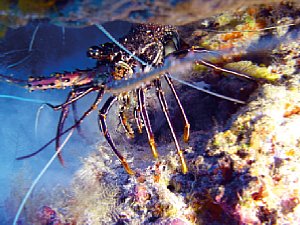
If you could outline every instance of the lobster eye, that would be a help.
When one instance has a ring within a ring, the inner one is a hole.
[[[98,59],[101,54],[101,48],[97,46],[93,46],[89,48],[87,52],[87,55],[89,58]]]
[[[164,47],[164,57],[176,51],[177,49],[178,51],[178,46],[176,40],[173,39],[173,40],[167,42]]]
[[[179,49],[179,45],[180,43],[178,34],[174,32],[172,32],[165,42],[164,45],[164,56],[166,56]]]

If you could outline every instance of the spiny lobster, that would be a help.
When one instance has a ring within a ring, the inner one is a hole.
[[[69,87],[71,90],[65,102],[59,105],[53,105],[48,103],[46,104],[55,110],[61,110],[60,116],[57,128],[56,137],[34,153],[18,158],[23,159],[35,155],[54,141],[56,142],[56,152],[61,146],[60,140],[62,135],[78,127],[87,116],[93,111],[97,109],[105,92],[112,92],[112,95],[108,98],[99,111],[98,120],[100,129],[111,148],[124,167],[128,174],[134,174],[126,160],[118,150],[115,145],[107,127],[106,118],[113,104],[118,101],[120,106],[119,109],[119,117],[128,137],[134,137],[134,130],[131,123],[134,121],[137,130],[141,133],[144,126],[153,156],[157,159],[158,155],[155,139],[147,111],[146,105],[145,92],[154,87],[163,112],[171,132],[181,164],[184,175],[188,170],[182,151],[180,147],[171,122],[167,103],[162,89],[160,77],[164,77],[175,98],[180,110],[182,118],[184,122],[184,131],[183,138],[186,143],[189,140],[190,124],[174,87],[171,76],[164,68],[161,73],[156,73],[145,82],[141,82],[129,90],[123,90],[113,91],[118,81],[122,82],[129,81],[136,78],[137,74],[146,74],[151,72],[155,68],[162,68],[166,60],[172,57],[186,56],[190,53],[198,54],[207,53],[207,50],[199,48],[193,48],[181,49],[181,41],[175,27],[168,25],[144,24],[138,24],[133,26],[131,30],[127,36],[120,39],[117,43],[110,42],[97,46],[90,47],[87,52],[87,56],[98,61],[96,65],[93,69],[79,70],[73,72],[57,73],[54,76],[46,78],[31,78],[27,81],[13,78],[9,76],[0,75],[0,77],[10,82],[21,84],[26,86],[30,91],[37,90],[59,89]],[[72,126],[64,130],[64,125],[69,113],[69,107],[74,104],[78,100],[92,92],[99,92],[93,103]],[[244,74],[219,67],[199,57],[193,62],[202,64],[216,70],[232,74],[239,77],[252,80],[254,79]],[[63,165],[63,159],[59,151],[58,158]]]

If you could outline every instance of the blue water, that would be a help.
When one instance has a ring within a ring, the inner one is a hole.
[[[0,98],[0,187],[0,224],[11,224],[18,207],[18,203],[37,175],[54,153],[54,143],[41,153],[31,158],[19,161],[14,158],[33,152],[55,136],[59,113],[45,106],[41,111],[36,132],[35,127],[36,114],[42,104],[38,103],[7,98]],[[86,51],[88,47],[109,41],[95,26],[79,29],[58,27],[44,23],[39,25],[35,23],[15,30],[10,29],[0,44],[0,73],[7,75],[13,74],[17,79],[27,79],[28,75],[48,75],[53,72],[71,71],[77,68],[84,69],[95,66],[95,61],[86,57]],[[80,158],[94,151],[93,147],[102,137],[99,131],[96,115],[96,112],[84,121],[82,128],[85,138],[81,138],[76,131],[62,152],[67,167],[62,167],[56,159],[35,189],[33,194],[39,193],[39,190],[44,189],[51,191],[57,185],[68,185],[76,170],[80,168]],[[0,95],[8,95],[44,101],[56,104],[64,102],[69,90],[54,90],[29,92],[24,88],[0,80]],[[128,24],[118,22],[104,26],[116,37],[124,36],[129,28]],[[78,105],[79,114],[89,107],[95,95],[91,94],[90,96],[81,101]],[[34,40],[31,39],[37,25],[39,26]],[[72,124],[72,117],[70,117],[68,125]],[[32,50],[28,51],[30,47],[32,41]]]

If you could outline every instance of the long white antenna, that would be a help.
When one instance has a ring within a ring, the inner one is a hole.
[[[167,70],[170,69],[175,69],[171,67],[176,67],[174,61],[176,61],[175,59],[172,64],[172,62],[171,62],[166,66],[147,73],[139,77],[130,79],[126,81],[120,80],[116,81],[111,85],[111,89],[107,91],[114,93],[115,92],[120,92],[129,89],[135,85],[140,85],[140,83],[145,82],[145,80],[153,79],[153,77],[155,77],[159,76],[159,72],[166,73],[168,77],[177,81],[178,82],[196,89],[203,92],[223,99],[241,104],[245,104],[245,102],[234,98],[229,97],[210,91],[189,83],[178,78],[176,78],[170,75]],[[96,27],[102,31],[111,41],[117,45],[132,57],[141,63],[141,64],[150,68],[152,68],[152,66],[142,60],[131,52],[123,45],[112,36],[102,25],[96,24]],[[181,63],[184,63],[190,66],[191,66],[191,57],[187,57],[187,59],[180,59]],[[200,57],[200,60],[202,60],[202,57]],[[195,55],[193,55],[196,59]]]
[[[29,52],[32,51],[33,44],[38,30],[39,30],[40,24],[38,24],[35,29],[32,36],[28,50]]]
[[[62,144],[59,148],[53,155],[48,162],[35,179],[27,192],[20,205],[17,212],[13,222],[13,225],[17,225],[20,215],[27,201],[33,190],[41,178],[47,170],[57,156],[68,141],[73,133],[74,129],[75,128],[73,128],[68,135]]]
[[[146,66],[152,66],[150,65],[136,56],[125,47],[110,34],[102,25],[96,24],[96,27],[104,33],[108,38],[122,49],[132,57],[143,65]]]
[[[48,106],[46,104],[42,104],[39,108],[36,114],[35,125],[35,137],[37,140],[37,133],[39,120],[42,109],[46,106]]]
[[[170,75],[171,74],[166,74],[168,77],[174,80],[178,81],[178,82],[191,87],[205,93],[209,94],[213,96],[227,100],[241,104],[246,104],[246,102],[233,98],[222,95],[205,89],[195,85],[187,82],[175,77]]]

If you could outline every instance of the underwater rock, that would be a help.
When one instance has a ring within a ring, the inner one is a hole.
[[[205,150],[206,157],[196,158],[193,164],[193,169],[196,179],[193,189],[190,194],[193,202],[195,200],[194,193],[201,193],[200,197],[210,200],[212,204],[219,206],[225,213],[230,215],[240,224],[261,224],[265,223],[280,224],[298,224],[300,219],[298,215],[299,201],[299,179],[300,166],[299,144],[300,136],[298,131],[300,118],[299,113],[295,111],[291,113],[300,103],[300,92],[287,90],[285,86],[276,86],[267,84],[261,87],[254,100],[244,107],[232,118],[230,128],[215,135],[210,141]],[[202,176],[197,176],[199,170]],[[203,192],[209,195],[204,197]],[[200,171],[207,170],[205,174]],[[201,201],[205,205],[204,200]]]
[[[276,27],[272,30],[262,30],[273,24],[275,20],[292,24],[299,20],[299,9],[283,3],[280,7],[263,6],[226,14],[188,24],[179,28],[182,37],[188,44],[207,47],[215,51],[226,50],[220,58],[212,59],[216,64],[242,72],[254,77],[256,82],[241,80],[198,66],[183,76],[207,82],[214,91],[247,101],[243,106],[233,103],[227,103],[223,100],[211,100],[215,97],[207,97],[208,102],[213,102],[216,118],[211,118],[211,122],[201,121],[211,129],[201,130],[200,120],[194,118],[201,117],[196,100],[200,97],[189,90],[185,93],[180,91],[183,102],[192,125],[190,142],[183,149],[189,170],[184,176],[181,172],[179,161],[172,142],[159,142],[158,150],[163,156],[153,163],[150,158],[151,154],[149,147],[133,145],[120,138],[121,146],[128,151],[129,158],[134,157],[129,162],[137,172],[135,176],[129,176],[109,152],[109,147],[101,142],[98,152],[84,159],[82,167],[77,174],[66,198],[60,201],[58,208],[64,212],[59,219],[64,223],[71,221],[80,224],[228,224],[300,224],[300,135],[299,131],[300,121],[299,26],[291,26],[287,29]],[[238,36],[235,31],[239,26],[251,32],[239,31]],[[138,167],[146,161],[150,159],[150,166]],[[214,29],[213,35],[203,28]],[[232,34],[224,36],[220,29]],[[267,13],[271,18],[262,19]],[[265,46],[266,39],[272,46]],[[207,103],[200,106],[208,108]]]
[[[75,26],[77,27],[95,24],[100,24],[111,21],[122,20],[137,23],[141,23],[150,22],[164,24],[181,25],[214,15],[229,10],[235,10],[241,7],[262,3],[279,3],[281,0],[250,0],[246,1],[230,0],[217,0],[211,1],[199,0],[179,1],[181,0],[131,1],[97,1],[93,0],[75,1],[65,0],[61,1],[33,0],[21,0],[15,1],[5,0],[0,3],[0,10],[1,14],[0,19],[2,26],[17,27],[26,25],[30,20],[37,19],[47,20],[51,23],[63,26]]]
[[[244,100],[249,99],[247,105],[236,107],[235,112],[225,124],[210,132],[195,131],[191,133],[191,140],[185,154],[189,168],[189,173],[185,175],[180,174],[180,168],[176,154],[170,153],[148,168],[139,170],[137,177],[130,177],[120,188],[122,194],[118,197],[121,201],[117,206],[117,219],[115,223],[142,224],[288,224],[300,224],[299,184],[300,165],[300,135],[298,129],[300,125],[299,58],[299,43],[298,29],[292,34],[287,30],[285,34],[285,40],[275,45],[274,49],[267,49],[270,61],[260,68],[253,60],[249,57],[246,64],[242,61],[235,60],[237,71],[244,71],[243,67],[252,67],[247,74],[255,73],[255,77],[260,80],[257,86],[248,90],[245,94]],[[212,71],[196,68],[192,76],[205,78]],[[227,82],[219,81],[226,78],[215,78],[214,90],[221,90]],[[232,79],[234,90],[247,89],[239,82]],[[240,47],[239,43],[246,46],[255,43],[250,41],[246,44],[243,39],[233,41]],[[251,35],[258,42],[267,34]],[[166,151],[174,149],[171,143],[163,146]],[[223,39],[214,35],[209,41],[216,42]],[[272,8],[273,17],[280,10]],[[234,97],[239,97],[237,91],[232,93]],[[247,52],[252,53],[248,50],[244,52],[247,58]],[[182,29],[189,30],[188,25]],[[278,37],[275,31],[274,40]],[[189,103],[193,105],[192,98]],[[235,44],[232,49],[237,48]]]

